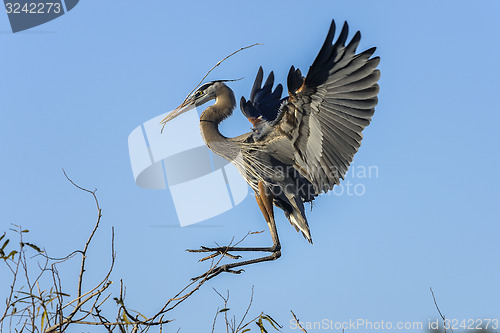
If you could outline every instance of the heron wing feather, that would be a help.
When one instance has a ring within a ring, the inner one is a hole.
[[[272,90],[274,82],[274,73],[271,71],[262,87],[263,75],[263,70],[260,66],[250,94],[250,98],[248,101],[243,97],[241,97],[240,104],[241,110],[245,117],[250,118],[259,118],[265,121],[271,121],[275,120],[279,111],[283,89],[282,85],[278,84],[274,90]]]
[[[288,156],[279,156],[280,161],[286,158],[294,161],[296,169],[315,186],[317,194],[330,190],[343,179],[361,143],[363,129],[370,123],[377,101],[379,72],[376,68],[379,63],[379,57],[372,57],[375,47],[356,55],[356,49],[360,41],[360,35],[358,31],[346,47],[349,26],[345,23],[337,40],[332,44],[335,33],[335,26],[333,20],[328,35],[319,53],[300,87],[296,68],[292,67],[288,79],[290,98],[280,107],[281,118],[274,125],[275,131],[279,133],[269,144],[270,149],[279,143],[283,147],[283,140],[288,141],[293,150],[288,150]]]

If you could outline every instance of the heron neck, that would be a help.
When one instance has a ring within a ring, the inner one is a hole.
[[[200,119],[203,122],[212,122],[217,125],[232,114],[233,110],[236,105],[236,103],[233,91],[224,84],[223,83],[218,86],[215,94],[215,98],[216,102],[211,106],[205,109],[203,113],[201,114]]]
[[[223,85],[216,92],[216,103],[204,110],[200,117],[200,128],[203,139],[206,145],[217,154],[225,158],[227,150],[226,143],[228,142],[228,138],[221,134],[218,127],[222,121],[231,115],[236,104],[234,94],[227,86]]]
[[[216,122],[211,120],[200,118],[200,128],[202,137],[206,145],[213,151],[221,155],[217,150],[218,144],[227,141],[227,137],[221,134],[218,128],[218,124],[221,122]]]

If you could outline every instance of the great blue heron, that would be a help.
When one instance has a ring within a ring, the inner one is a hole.
[[[335,24],[333,19],[325,41],[304,79],[299,69],[291,67],[287,81],[289,96],[281,99],[283,87],[279,83],[273,91],[274,76],[272,71],[262,87],[263,71],[260,67],[248,100],[241,98],[241,110],[254,126],[253,131],[234,138],[227,138],[219,132],[218,125],[233,113],[236,103],[233,91],[225,85],[225,80],[212,81],[204,84],[186,98],[184,102],[164,118],[162,124],[185,112],[215,99],[215,103],[204,110],[200,117],[200,127],[203,140],[212,151],[234,164],[254,191],[257,202],[270,230],[273,243],[272,247],[203,247],[192,252],[212,252],[222,254],[235,251],[264,251],[272,254],[260,258],[227,264],[203,275],[208,279],[223,271],[237,273],[242,271],[234,268],[258,262],[274,260],[281,256],[281,248],[274,217],[273,205],[283,210],[290,223],[312,244],[312,240],[304,209],[304,203],[313,201],[316,196],[330,190],[343,179],[354,156],[361,144],[363,129],[369,124],[377,102],[379,71],[376,67],[379,63],[379,57],[372,57],[375,47],[356,54],[356,49],[360,41],[359,30],[346,46],[349,25],[345,22],[339,36],[334,44]]]

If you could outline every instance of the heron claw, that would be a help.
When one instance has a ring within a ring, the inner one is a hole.
[[[243,269],[236,270],[232,270],[228,269],[227,272],[229,273],[238,274],[242,274],[240,273],[245,272],[245,270]]]
[[[271,247],[235,247],[227,246],[211,248],[211,247],[202,246],[195,250],[189,249],[185,250],[192,253],[204,253],[211,252],[209,255],[199,260],[201,262],[221,256],[212,268],[203,274],[190,280],[195,281],[202,279],[205,281],[210,279],[224,272],[235,274],[240,274],[246,270],[242,269],[236,270],[235,267],[239,267],[252,264],[259,262],[270,261],[275,260],[281,256],[279,241]],[[230,263],[219,266],[217,266],[221,259],[226,256],[232,259],[239,259],[243,256],[228,253],[229,251],[234,252],[242,251],[249,252],[255,252],[259,251],[264,252],[271,252],[271,255],[249,260]]]
[[[216,257],[220,255],[230,257],[228,258],[235,259],[239,259],[243,257],[239,255],[234,255],[227,252],[230,248],[229,247],[225,247],[211,248],[205,246],[201,246],[200,249],[192,250],[194,249],[187,249],[186,251],[193,253],[200,253],[213,252],[212,254],[199,260],[199,262],[202,262]]]
[[[223,272],[225,272],[235,274],[240,274],[245,271],[244,269],[234,270],[230,268],[230,265],[223,265],[214,268],[199,276],[191,279],[192,281],[196,281],[200,279],[203,279],[208,280]]]

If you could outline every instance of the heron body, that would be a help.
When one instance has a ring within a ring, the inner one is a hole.
[[[247,182],[259,197],[266,195],[273,195],[272,203],[283,210],[294,226],[301,230],[306,238],[311,241],[310,231],[305,216],[303,203],[312,201],[315,195],[310,182],[296,171],[293,160],[290,156],[293,152],[291,141],[285,138],[282,134],[272,130],[273,128],[264,120],[257,121],[255,126],[264,127],[234,138],[228,138],[222,135],[218,129],[219,123],[231,114],[235,106],[234,95],[230,88],[223,82],[217,82],[212,85],[215,89],[216,103],[204,110],[200,118],[200,127],[203,139],[207,145],[212,151],[235,164],[238,169]],[[266,193],[261,193],[260,182],[262,182]]]
[[[343,179],[361,143],[363,129],[369,124],[377,102],[379,72],[377,68],[379,57],[372,57],[375,47],[356,54],[356,49],[360,41],[360,32],[356,33],[347,45],[348,25],[344,24],[337,40],[333,43],[336,25],[332,22],[326,40],[305,77],[292,66],[287,78],[288,96],[281,99],[283,88],[279,83],[273,91],[274,77],[272,71],[263,85],[263,69],[259,70],[248,101],[242,97],[240,104],[242,112],[254,126],[253,131],[234,138],[227,138],[219,132],[218,125],[233,113],[236,103],[233,91],[222,81],[212,81],[201,86],[164,119],[164,123],[188,110],[214,99],[215,103],[204,110],[200,117],[200,130],[205,143],[215,153],[233,163],[254,191],[260,208],[269,226],[273,240],[273,246],[269,248],[230,248],[236,250],[270,251],[274,254],[259,261],[276,259],[280,254],[280,245],[274,220],[273,206],[282,209],[289,221],[312,244],[312,240],[304,209],[304,203],[313,201],[316,196],[330,190]],[[247,261],[230,267],[241,266],[252,262]]]

